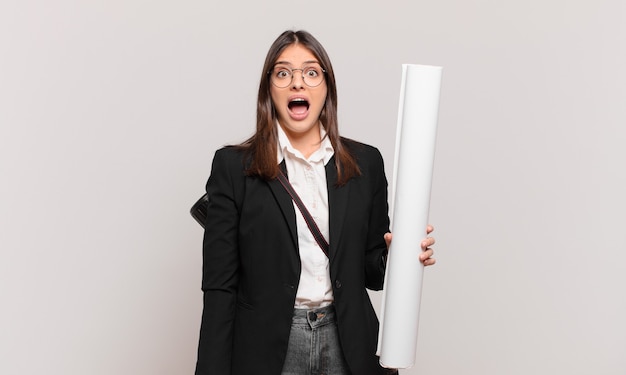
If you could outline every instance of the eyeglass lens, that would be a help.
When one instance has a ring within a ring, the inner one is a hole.
[[[324,79],[323,69],[318,66],[310,66],[299,69],[291,69],[285,66],[276,66],[272,71],[271,76],[271,80],[274,85],[280,88],[288,87],[292,83],[294,74],[299,74],[295,72],[301,72],[303,81],[308,87],[315,87],[320,85]]]

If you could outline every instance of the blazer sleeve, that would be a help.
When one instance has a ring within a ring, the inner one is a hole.
[[[372,185],[372,204],[369,219],[365,269],[366,283],[366,287],[373,290],[381,290],[383,286],[387,255],[387,248],[384,238],[384,234],[389,232],[389,227],[387,181],[384,170],[384,164],[382,156],[378,150],[372,147],[368,153],[367,162],[367,168],[366,172]]]
[[[235,153],[228,149],[223,149],[216,152],[213,162],[212,169],[206,188],[209,199],[203,244],[203,267],[202,288],[204,296],[203,301],[203,309],[195,375],[227,375],[231,373],[231,365],[233,334],[233,327],[238,279],[239,260],[238,255],[238,231],[239,213],[236,196],[235,180],[244,174],[240,159],[233,157]]]

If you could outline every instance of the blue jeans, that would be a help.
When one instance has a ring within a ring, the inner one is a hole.
[[[334,309],[333,305],[312,310],[300,309],[295,309],[293,317],[287,354],[281,375],[351,375],[344,358],[339,340]]]

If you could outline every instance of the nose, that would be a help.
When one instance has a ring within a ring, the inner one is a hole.
[[[292,88],[296,89],[300,89],[304,87],[304,78],[300,69],[294,69],[292,72],[292,83],[291,81]]]

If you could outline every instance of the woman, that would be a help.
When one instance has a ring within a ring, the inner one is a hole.
[[[267,54],[259,88],[256,133],[241,145],[222,149],[216,152],[207,186],[209,202],[203,248],[203,280],[204,302],[196,374],[232,375],[251,374],[346,374],[361,375],[388,374],[391,370],[380,368],[376,354],[378,321],[365,288],[380,290],[383,285],[387,249],[390,241],[386,181],[381,154],[374,148],[339,136],[337,124],[337,97],[334,73],[330,60],[320,43],[305,31],[286,31],[277,38]],[[328,255],[324,253],[286,189],[277,178],[282,172],[286,175],[329,244]],[[432,246],[435,239],[425,238],[418,258],[426,265],[434,264]]]

